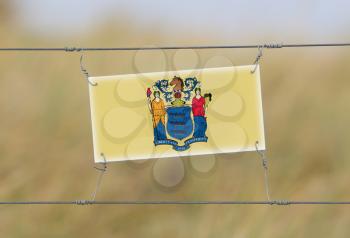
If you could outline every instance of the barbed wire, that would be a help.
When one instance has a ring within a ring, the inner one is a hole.
[[[155,46],[137,47],[44,47],[32,48],[28,47],[0,48],[0,51],[62,51],[69,52],[92,51],[125,51],[148,50],[166,50],[189,49],[233,49],[237,48],[241,49],[248,48],[265,48],[269,49],[280,48],[288,48],[311,47],[341,47],[350,46],[350,43],[321,43],[299,44],[295,44],[272,43],[268,44],[263,44],[241,45],[207,45],[199,46],[195,45],[189,46],[158,46],[160,47]]]
[[[300,201],[278,200],[270,200],[267,176],[267,167],[265,154],[261,154],[264,168],[265,170],[265,183],[268,201],[218,201],[183,201],[171,200],[126,200],[96,201],[95,198],[103,175],[106,170],[106,166],[102,169],[97,169],[102,171],[99,176],[96,188],[94,192],[91,200],[54,201],[0,201],[0,205],[80,205],[158,205],[277,205],[281,206],[296,205],[350,205],[350,201]],[[332,43],[310,44],[276,44],[249,45],[214,45],[192,46],[164,46],[156,47],[152,46],[148,47],[109,47],[87,48],[72,47],[50,48],[17,48],[0,48],[0,51],[60,51],[69,52],[92,51],[125,51],[148,50],[166,50],[189,49],[233,49],[238,48],[242,49],[247,48],[269,49],[288,48],[311,47],[343,47],[350,46],[350,43]],[[256,147],[257,152],[259,153],[258,147]],[[81,71],[86,71],[83,67]],[[260,59],[261,55],[257,59],[257,61]],[[88,76],[87,72],[84,73]]]
[[[281,206],[298,205],[350,205],[350,201],[296,201],[282,200],[260,201],[213,201],[186,201],[164,200],[146,200],[142,201],[138,200],[103,200],[99,201],[91,200],[73,200],[71,201],[4,201],[0,202],[0,205],[277,205]]]

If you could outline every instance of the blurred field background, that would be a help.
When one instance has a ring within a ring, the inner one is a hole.
[[[96,47],[228,44],[349,42],[350,17],[348,13],[349,3],[345,1],[296,1],[291,3],[250,1],[244,3],[220,1],[188,3],[184,1],[166,2],[76,1],[0,0],[0,47]],[[98,174],[93,168],[90,116],[87,84],[80,71],[79,62],[80,53],[50,52],[0,52],[0,201],[31,200],[67,200],[90,199]],[[261,63],[261,74],[268,161],[272,199],[350,201],[349,180],[350,162],[348,125],[350,120],[349,102],[350,98],[350,48],[298,48],[265,50]],[[0,237],[312,237],[350,237],[350,206],[236,206],[204,205],[182,206],[166,205],[124,206],[0,206]],[[184,181],[175,189],[163,191],[152,180],[152,161],[137,167],[126,162],[108,164],[108,169],[97,196],[99,200],[127,199],[154,200],[162,199],[177,200],[265,200],[262,164],[256,153],[244,153],[217,157],[215,170],[198,177],[187,167]],[[136,72],[133,63],[134,52],[85,52],[85,65],[92,76]],[[251,64],[255,60],[257,49],[244,50],[198,50],[199,67],[203,67],[208,59],[215,56],[230,58],[237,65]],[[163,64],[152,51],[144,66],[147,71],[162,71]],[[167,51],[165,56],[169,63],[175,51]],[[167,64],[165,70],[174,70],[173,64]],[[191,67],[184,60],[183,68]]]

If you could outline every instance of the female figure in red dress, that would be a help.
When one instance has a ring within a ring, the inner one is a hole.
[[[206,137],[205,133],[207,128],[207,124],[205,114],[206,106],[205,99],[201,94],[201,89],[196,87],[195,91],[195,95],[192,100],[192,110],[194,118],[194,132],[193,137],[197,138],[201,138]]]

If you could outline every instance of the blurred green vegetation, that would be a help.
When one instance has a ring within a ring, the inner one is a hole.
[[[1,161],[0,178],[0,200],[66,200],[89,199],[96,183],[97,173],[93,168],[90,116],[87,84],[80,72],[79,63],[79,53],[50,52],[0,52],[0,157]],[[261,71],[267,150],[269,159],[271,194],[273,199],[306,200],[350,200],[349,183],[349,148],[350,136],[348,132],[350,89],[349,48],[304,48],[294,49],[265,50],[261,65]],[[217,205],[175,206],[46,206],[0,206],[0,237],[165,237],[347,237],[350,233],[350,208],[345,206],[221,206]],[[259,158],[256,152],[219,156],[215,173],[202,177],[196,177],[187,168],[185,182],[175,190],[166,192],[158,189],[151,179],[151,165],[138,168],[129,166],[127,162],[113,163],[109,165],[97,198],[108,200],[116,199],[241,200],[265,200],[263,172]],[[154,44],[163,45],[177,43],[172,39],[166,38],[156,26],[152,32],[142,32],[142,38],[136,36],[132,23],[126,25],[127,19],[119,24],[107,22],[99,28],[79,37],[64,38],[59,35],[47,37],[37,36],[14,24],[8,10],[3,3],[0,9],[0,29],[1,47],[72,46],[126,46]],[[135,52],[84,52],[86,66],[91,75],[106,75],[134,72],[132,61]],[[204,50],[198,52],[202,64],[212,56],[223,55],[233,60],[236,65],[251,64],[255,58],[256,50]],[[220,39],[209,35],[207,39],[191,37],[190,33],[186,44],[218,43]],[[175,52],[166,51],[166,56],[169,60]],[[172,65],[168,65],[168,70],[173,70]]]

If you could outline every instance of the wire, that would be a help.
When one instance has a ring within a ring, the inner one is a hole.
[[[350,43],[321,43],[317,44],[278,44],[246,45],[214,45],[192,46],[161,46],[157,47],[153,46],[147,47],[99,47],[93,48],[95,47],[87,48],[70,47],[52,48],[0,48],[0,51],[64,51],[68,52],[91,51],[125,51],[148,50],[165,50],[188,49],[223,49],[246,48],[286,48],[309,47],[330,47],[332,46],[337,47],[346,46],[350,46]]]
[[[102,157],[104,161],[103,163],[103,167],[101,168],[97,167],[93,167],[100,172],[98,178],[95,190],[92,196],[92,201],[95,201],[96,196],[101,184],[103,176],[105,173],[107,169],[107,163],[104,153],[101,153],[101,157]]]
[[[73,201],[21,201],[13,202],[7,201],[0,202],[0,205],[350,205],[350,201],[340,201],[336,202],[328,201],[292,201],[282,200],[260,201],[174,201],[158,200],[141,201],[125,200],[103,201],[81,200],[77,200]]]
[[[93,195],[93,200],[58,201],[0,201],[0,205],[350,205],[350,201],[299,201],[277,200],[270,200],[267,179],[267,166],[264,161],[265,157],[263,157],[263,163],[265,170],[265,184],[267,192],[268,201],[169,201],[155,200],[151,201],[131,200],[107,201],[95,201],[96,194],[100,184],[104,170],[100,175],[98,179],[97,186]],[[241,48],[239,49],[256,48],[260,49],[267,48],[269,49],[274,48],[288,48],[311,47],[341,47],[350,46],[350,43],[327,43],[323,44],[274,44],[252,45],[215,45],[193,46],[171,46],[149,47],[114,47],[110,48],[106,47],[102,48],[80,48],[74,47],[52,48],[0,48],[0,51],[62,51],[69,52],[92,51],[125,51],[148,50],[166,50],[189,49],[230,49]]]

